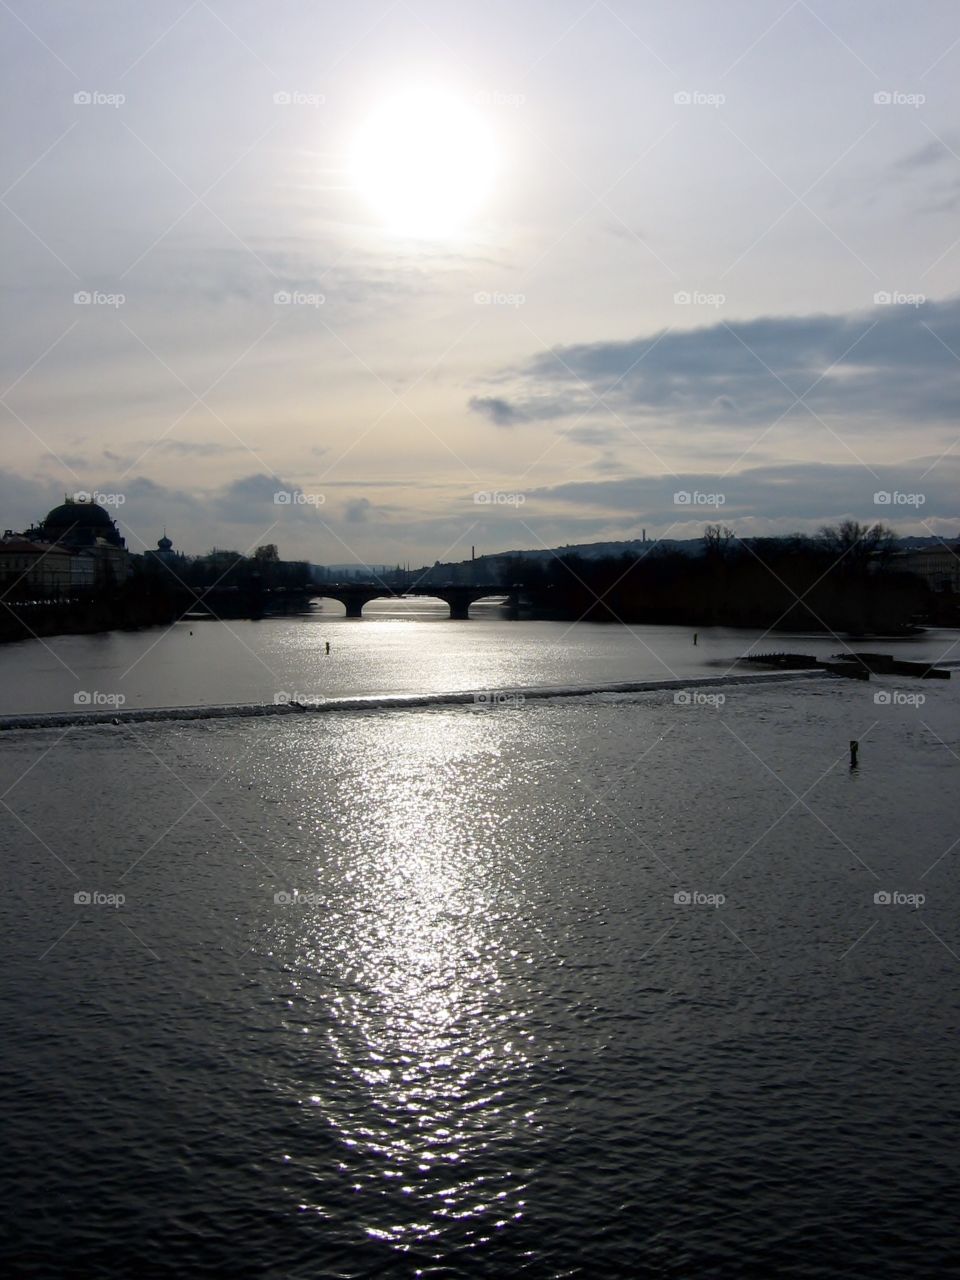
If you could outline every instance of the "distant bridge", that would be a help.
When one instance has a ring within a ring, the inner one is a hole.
[[[316,597],[333,599],[343,604],[348,618],[360,618],[365,605],[374,599],[383,598],[425,597],[442,599],[449,607],[451,620],[468,620],[470,604],[485,598],[509,596],[514,603],[514,596],[502,586],[493,584],[472,585],[450,584],[428,584],[396,586],[386,583],[351,583],[318,583],[311,593]]]

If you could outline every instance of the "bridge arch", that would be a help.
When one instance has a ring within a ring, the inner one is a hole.
[[[344,610],[343,616],[346,616],[346,606],[343,600],[332,594],[321,590],[314,595],[314,600],[319,604],[327,606],[334,603],[341,606]],[[341,616],[334,612],[331,616]]]
[[[507,595],[502,588],[491,586],[470,586],[455,584],[442,586],[425,584],[423,587],[407,590],[406,595],[435,598],[441,600],[449,606],[451,620],[468,620],[470,605],[482,599]]]
[[[510,593],[497,585],[431,584],[404,586],[379,585],[374,583],[326,583],[315,586],[315,598],[333,600],[343,604],[346,618],[360,619],[366,604],[376,599],[418,598],[435,600],[445,603],[449,609],[451,620],[468,620],[470,605],[484,599],[509,597]]]

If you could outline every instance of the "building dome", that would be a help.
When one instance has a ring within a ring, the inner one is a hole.
[[[173,544],[171,539],[165,534],[159,541],[157,545],[160,552],[168,552],[172,550]]]
[[[45,528],[68,528],[80,525],[84,527],[111,527],[113,523],[106,509],[97,503],[71,500],[51,510],[43,522]]]
[[[107,510],[95,501],[68,500],[49,512],[40,526],[40,531],[45,541],[53,543],[65,543],[77,546],[92,546],[99,538],[118,548],[123,548],[125,543]]]

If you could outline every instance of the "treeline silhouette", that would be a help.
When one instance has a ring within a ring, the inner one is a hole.
[[[907,630],[924,611],[930,595],[924,583],[914,575],[897,572],[891,564],[896,535],[880,524],[869,526],[846,520],[838,526],[824,527],[816,537],[801,535],[740,539],[729,529],[716,525],[706,526],[701,555],[691,555],[654,544],[640,557],[628,555],[591,559],[573,555],[533,561],[518,557],[505,564],[501,581],[505,589],[519,589],[536,616],[559,619],[732,626],[890,634]]]
[[[307,610],[314,586],[308,562],[280,560],[275,544],[266,544],[249,556],[236,551],[216,550],[197,558],[177,556],[168,561],[146,557],[135,557],[130,576],[119,582],[107,565],[96,585],[37,589],[23,573],[0,585],[4,606],[0,613],[0,643],[57,634],[76,634],[167,625],[191,611],[229,619],[256,618],[275,613],[299,613]]]

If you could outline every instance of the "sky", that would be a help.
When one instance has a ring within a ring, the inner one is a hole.
[[[66,494],[91,493],[111,508],[132,551],[155,545],[164,528],[185,552],[277,543],[283,556],[321,563],[429,563],[487,552],[649,536],[694,537],[717,519],[741,536],[816,529],[846,516],[953,539],[960,530],[960,10],[954,0],[685,0],[673,4],[596,0],[351,0],[350,5],[284,0],[163,0],[156,4],[2,0],[2,293],[0,523],[22,530]]]

